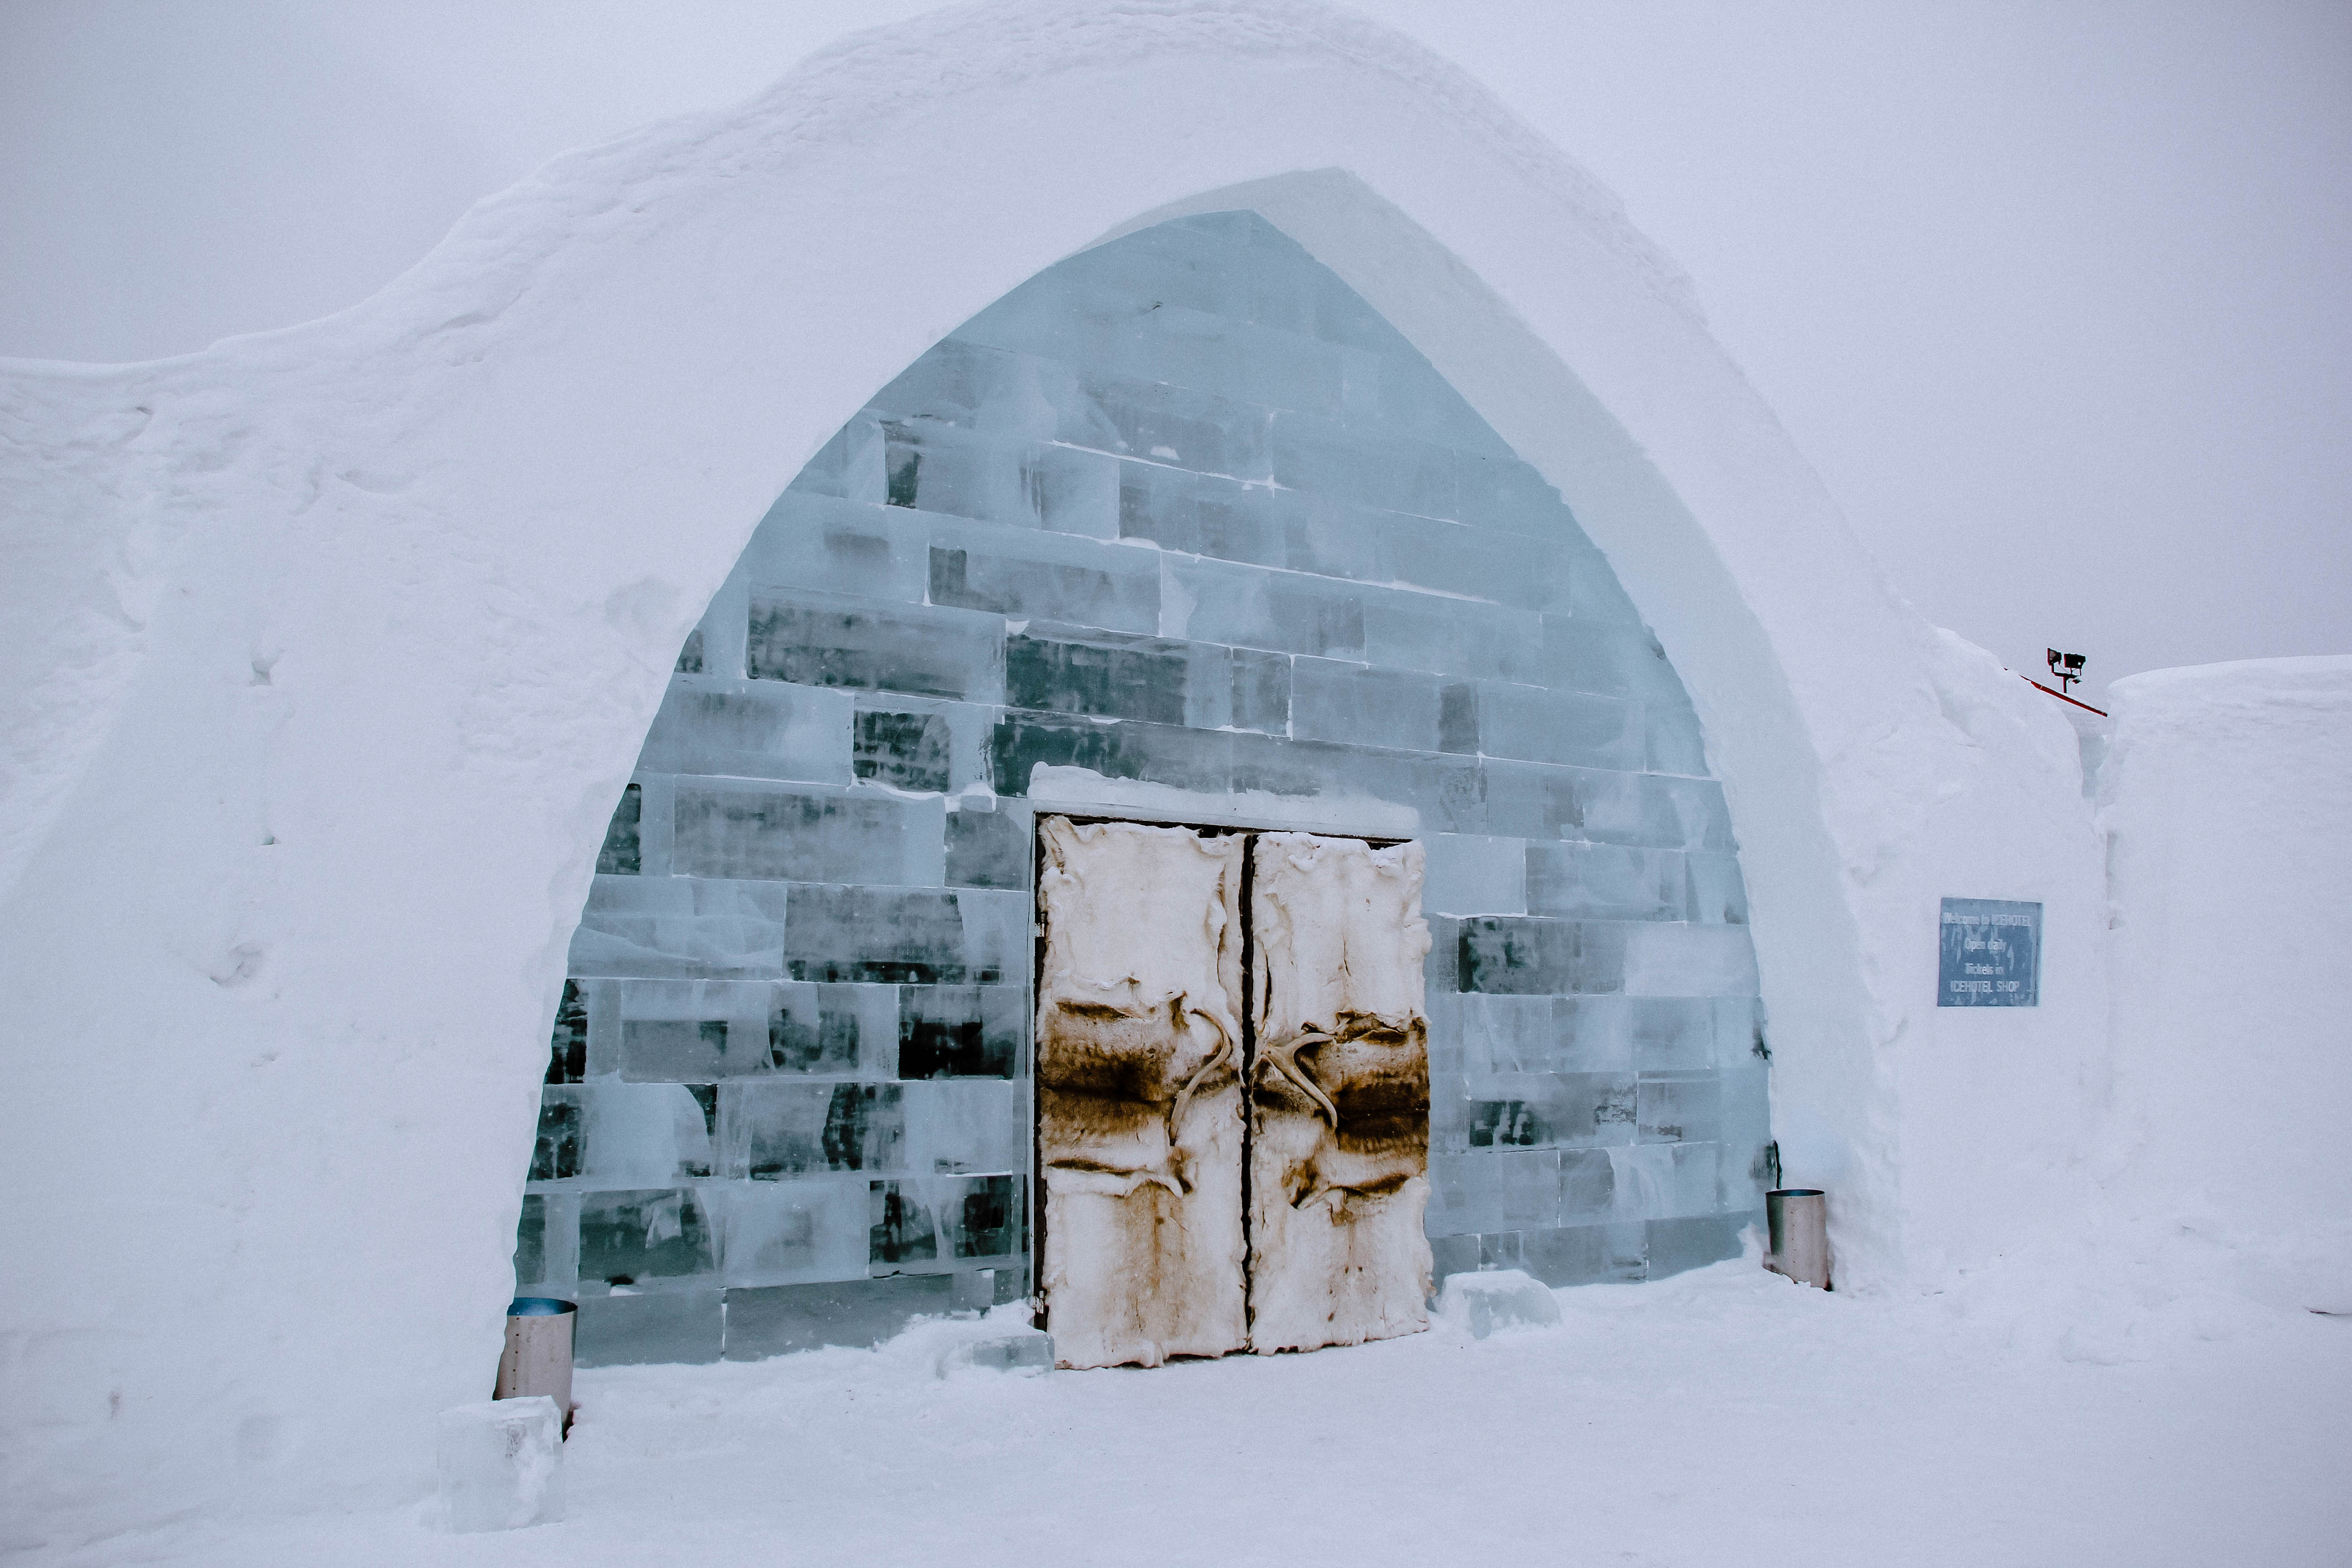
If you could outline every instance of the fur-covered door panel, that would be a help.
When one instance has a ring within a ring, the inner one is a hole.
[[[1432,1257],[1424,1231],[1430,1085],[1423,965],[1431,940],[1420,910],[1423,849],[1413,842],[1376,849],[1360,840],[1296,833],[1258,835],[1253,842],[1254,1058],[1250,1066],[1250,1346],[1262,1353],[1391,1337],[1425,1329]]]
[[[1121,823],[1077,825],[1055,816],[1042,823],[1039,903],[1045,929],[1036,1026],[1039,1152],[1045,1191],[1043,1295],[1061,1365],[1159,1364],[1171,1355],[1220,1356],[1244,1345],[1241,987],[1243,837]]]

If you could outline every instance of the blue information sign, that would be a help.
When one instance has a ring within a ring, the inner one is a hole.
[[[2042,904],[2033,902],[1945,898],[1941,902],[1938,1006],[2037,1006]]]

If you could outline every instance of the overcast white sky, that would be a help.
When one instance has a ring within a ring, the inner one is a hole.
[[[2093,700],[2106,680],[2140,668],[2268,655],[2352,652],[2352,5],[2317,0],[2077,5],[1365,0],[1356,7],[1412,33],[1468,68],[1623,196],[1635,221],[1690,270],[1713,325],[1824,476],[1863,539],[1926,614],[2037,674],[2045,643],[2089,654]],[[467,205],[557,153],[663,115],[745,97],[842,32],[930,8],[898,0],[0,0],[0,353],[105,361],[153,357],[329,312],[365,296],[421,256]]]

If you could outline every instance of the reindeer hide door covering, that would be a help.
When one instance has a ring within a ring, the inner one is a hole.
[[[1250,1069],[1250,1342],[1260,1353],[1392,1337],[1425,1329],[1432,1256],[1424,1233],[1429,1100],[1423,962],[1432,940],[1420,911],[1423,851],[1417,842],[1375,849],[1360,840],[1305,834],[1260,834],[1253,842],[1254,1058]]]
[[[1158,1365],[1171,1355],[1219,1356],[1246,1343],[1242,1189],[1244,1128],[1240,1100],[1243,837],[1121,823],[1079,825],[1051,817],[1043,824],[1039,902],[1046,928],[1036,1016],[1039,1152],[1045,1197],[1043,1285],[1058,1360],[1066,1366]]]
[[[1055,816],[1042,822],[1039,906],[1045,930],[1037,1012],[1038,1130],[1045,1200],[1042,1285],[1060,1363],[1083,1367],[1359,1342],[1423,1329],[1432,1255],[1423,1235],[1428,1101],[1423,963],[1431,939],[1419,911],[1423,849],[1307,834],[1218,835],[1126,823],[1076,824]],[[1251,872],[1252,1031],[1243,1030],[1244,857]]]

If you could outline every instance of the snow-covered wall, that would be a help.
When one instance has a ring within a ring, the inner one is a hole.
[[[2107,835],[2112,898],[2114,1131],[2109,1189],[2128,1215],[2202,1236],[2237,1255],[2248,1286],[2287,1305],[2352,1312],[2352,1161],[2345,1155],[2352,1115],[2352,657],[2247,661],[2147,672],[2116,683],[2114,746],[2101,773],[2101,822]]]
[[[2086,1044],[2102,1034],[2099,874],[2069,733],[2034,692],[1895,600],[1768,412],[1709,339],[1682,282],[1591,182],[1444,64],[1362,23],[1304,5],[1108,0],[982,6],[849,41],[736,110],[666,124],[567,159],[472,212],[429,258],[372,300],[327,321],[145,366],[11,365],[0,408],[8,558],[0,604],[0,1026],[4,1037],[0,1342],[10,1504],[45,1534],[104,1530],[198,1507],[415,1495],[426,1480],[431,1415],[488,1384],[564,956],[604,833],[687,637],[774,496],[876,389],[989,301],[1088,244],[1186,212],[1254,209],[1363,295],[1570,505],[1689,688],[1739,841],[1774,1047],[1774,1124],[1790,1178],[1831,1188],[1842,1283],[1878,1288],[1992,1253],[2066,1201]],[[2041,1008],[1936,1011],[1937,899],[2038,899],[2047,910]]]

